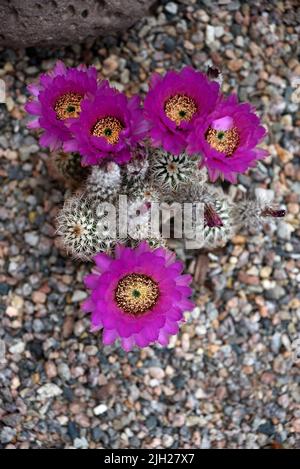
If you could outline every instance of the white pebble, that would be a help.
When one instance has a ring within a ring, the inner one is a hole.
[[[94,408],[94,410],[93,410],[95,415],[98,416],[104,414],[106,411],[107,413],[108,407],[104,404],[100,404],[100,405]]]

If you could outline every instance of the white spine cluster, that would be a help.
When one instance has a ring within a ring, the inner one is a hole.
[[[150,166],[151,180],[154,186],[158,188],[161,192],[174,193],[178,192],[185,186],[191,184],[192,181],[196,181],[198,175],[200,180],[199,167],[200,159],[196,157],[192,157],[183,152],[179,155],[173,155],[164,151],[158,150],[153,150],[151,153]]]
[[[96,166],[93,167],[91,173],[88,178],[86,184],[86,189],[88,193],[98,196],[101,200],[111,200],[115,198],[118,194],[120,190],[121,184],[121,171],[119,166],[113,162],[109,162],[109,163],[102,167]]]
[[[105,225],[105,212],[101,213],[97,208],[97,200],[81,194],[80,196],[74,196],[66,200],[64,205],[57,218],[57,233],[61,238],[61,243],[65,250],[75,258],[85,260],[90,260],[98,252],[109,252],[116,242],[115,239],[109,237],[109,231],[107,225]]]

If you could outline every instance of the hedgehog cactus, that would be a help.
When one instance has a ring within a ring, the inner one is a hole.
[[[169,71],[164,77],[154,74],[143,108],[139,96],[130,98],[111,87],[107,81],[97,81],[96,69],[81,67],[69,70],[59,62],[51,74],[41,77],[40,84],[28,87],[33,99],[25,107],[34,118],[29,127],[41,131],[41,145],[49,147],[58,173],[77,191],[68,195],[57,219],[57,231],[64,249],[75,258],[96,263],[94,273],[86,278],[86,285],[93,292],[84,306],[85,311],[92,312],[93,329],[104,329],[104,342],[109,344],[119,337],[125,350],[130,350],[133,345],[144,346],[156,341],[166,346],[169,335],[177,333],[179,324],[183,319],[183,311],[193,305],[187,299],[191,292],[188,286],[191,279],[182,273],[183,266],[167,248],[170,233],[182,239],[192,249],[212,250],[225,245],[241,229],[260,226],[269,218],[276,219],[285,216],[285,211],[273,205],[272,201],[254,200],[234,200],[233,191],[225,191],[217,180],[235,183],[238,176],[267,155],[259,146],[266,132],[254,110],[248,103],[239,103],[235,94],[225,98],[221,92],[222,74],[211,62],[205,65],[205,74],[187,67],[179,72]]]

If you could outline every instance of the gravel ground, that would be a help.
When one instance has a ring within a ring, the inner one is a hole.
[[[299,216],[300,172],[299,156],[300,128],[299,104],[293,102],[294,79],[300,75],[299,50],[300,14],[298,1],[179,0],[174,2],[160,1],[151,14],[119,39],[111,37],[84,45],[55,51],[27,49],[26,53],[3,50],[0,54],[0,77],[5,79],[8,93],[7,108],[2,105],[0,112],[0,205],[0,448],[295,448],[300,447],[300,424],[299,361],[295,358],[300,315],[300,237]],[[223,249],[213,253],[186,254],[187,269],[195,274],[197,308],[189,315],[186,325],[166,350],[157,346],[126,354],[118,347],[102,347],[100,336],[89,334],[89,321],[80,311],[80,304],[86,295],[81,280],[90,267],[65,258],[57,249],[54,234],[54,218],[63,199],[63,187],[48,176],[45,161],[48,157],[40,151],[35,138],[27,131],[23,106],[26,100],[26,84],[36,78],[40,72],[51,69],[57,57],[72,66],[82,62],[95,65],[99,71],[129,93],[144,91],[151,72],[188,64],[199,67],[210,57],[223,68],[225,82],[224,91],[238,90],[240,98],[256,105],[270,131],[267,143],[271,156],[258,168],[239,178],[239,185],[231,190],[252,194],[256,188],[271,190],[277,201],[287,208],[287,218],[278,224],[267,225],[258,233],[242,233]]]

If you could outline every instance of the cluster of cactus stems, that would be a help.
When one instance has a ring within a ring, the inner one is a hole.
[[[83,168],[76,154],[69,153],[67,162],[65,153],[55,153],[52,157],[58,171],[68,181],[77,182],[77,190],[66,199],[57,219],[57,231],[64,249],[75,258],[87,261],[91,260],[96,253],[103,252],[111,254],[118,242],[134,248],[141,240],[147,240],[152,247],[167,246],[169,234],[165,236],[162,218],[153,235],[151,225],[153,205],[163,208],[164,213],[168,213],[167,220],[169,224],[176,215],[176,209],[189,206],[187,212],[191,216],[187,228],[181,215],[182,229],[179,234],[174,227],[173,236],[188,241],[194,241],[191,248],[211,250],[224,246],[240,229],[252,227],[258,227],[266,222],[268,218],[277,218],[285,216],[285,211],[261,200],[244,200],[236,202],[220,187],[209,183],[205,169],[201,168],[199,158],[192,158],[185,153],[175,156],[163,150],[154,149],[146,145],[137,150],[132,160],[126,165],[120,166],[113,162],[108,162],[102,165]],[[115,208],[115,230],[111,229],[111,220],[106,209],[111,206]],[[196,216],[196,205],[201,207],[202,220],[200,224]],[[127,201],[125,205],[120,204],[120,196]],[[121,224],[122,233],[118,233]],[[124,223],[128,224],[124,231]],[[170,211],[166,212],[165,205]]]
[[[28,86],[32,98],[26,105],[27,112],[35,118],[28,124],[30,129],[41,130],[40,143],[51,151],[50,165],[59,177],[65,179],[67,188],[64,205],[60,210],[57,219],[57,232],[61,247],[75,259],[96,262],[92,272],[83,281],[92,294],[82,305],[84,312],[91,313],[92,331],[103,329],[103,342],[108,345],[119,339],[125,351],[129,351],[135,346],[144,347],[156,341],[164,346],[168,344],[169,336],[177,333],[185,312],[193,309],[191,282],[191,276],[183,273],[184,266],[168,248],[170,238],[181,239],[186,249],[197,250],[212,250],[225,246],[240,230],[262,226],[268,219],[284,217],[285,211],[266,200],[235,200],[230,190],[224,190],[222,181],[237,182],[237,175],[243,173],[269,154],[258,146],[267,132],[250,103],[239,103],[236,94],[224,96],[221,89],[222,75],[212,63],[206,66],[204,73],[185,66],[180,72],[168,71],[164,77],[154,74],[151,79],[149,91],[143,101],[137,95],[130,98],[111,86],[106,80],[98,79],[96,68],[82,65],[69,70],[62,62],[58,62],[51,74],[41,75],[39,83]]]

